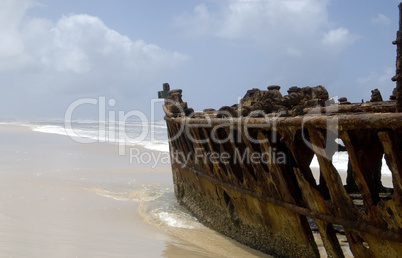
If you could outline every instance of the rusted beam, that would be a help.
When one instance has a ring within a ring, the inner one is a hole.
[[[279,166],[275,161],[272,161],[267,163],[268,169],[269,167],[269,172],[273,174],[275,179],[275,185],[278,190],[280,198],[286,202],[295,203],[295,201],[290,192],[288,188],[287,183],[282,172],[280,167]],[[272,156],[272,152],[274,149],[271,145],[271,144],[267,139],[265,135],[260,131],[259,131],[257,136],[261,146],[262,146],[262,151]]]
[[[215,163],[208,162],[204,162],[204,158],[205,158],[207,154],[206,153],[207,150],[205,149],[203,144],[201,144],[201,140],[205,137],[201,137],[200,133],[196,127],[192,127],[194,128],[188,128],[191,135],[193,139],[192,144],[193,142],[195,152],[193,153],[183,153],[183,155],[188,154],[186,155],[192,154],[186,158],[194,163],[194,167],[199,168],[206,172],[210,175],[215,175],[219,177],[220,177],[219,169],[217,168],[217,164]],[[209,138],[207,141],[209,142]]]
[[[315,153],[319,162],[320,168],[321,173],[327,183],[330,195],[332,201],[336,207],[344,207],[344,209],[340,209],[336,211],[336,215],[344,218],[353,219],[357,219],[359,216],[358,210],[353,203],[351,199],[347,194],[340,177],[338,173],[332,163],[330,157],[328,157],[326,151],[325,152],[324,138],[323,134],[317,130],[309,130],[310,139]]]
[[[385,158],[389,167],[391,171],[392,175],[394,190],[394,199],[398,204],[398,205],[402,206],[402,166],[401,153],[398,152],[397,145],[392,141],[391,136],[389,132],[379,132],[378,134],[381,142],[384,148]]]
[[[235,185],[238,185],[242,183],[242,181],[243,175],[241,170],[239,171],[235,168],[237,167],[231,166],[235,163],[231,162],[226,162],[222,165],[226,168],[227,174],[227,179],[226,181],[231,183]],[[218,149],[219,147],[219,153],[228,153],[232,157],[234,156],[232,152],[230,152],[230,149],[225,148],[225,144],[221,143],[216,143],[217,142],[210,144],[217,146]],[[216,129],[215,134],[216,139],[220,139],[218,131]]]
[[[354,255],[354,257],[374,258],[375,258],[375,256],[371,250],[365,246],[364,245],[360,236],[359,235],[352,232],[345,232],[349,243],[349,247],[352,252]]]
[[[200,134],[201,136],[201,134],[206,138],[208,138],[206,149],[205,151],[209,151],[209,153],[214,153],[220,150],[219,147],[215,146],[214,145],[211,140],[209,134],[209,130],[208,132],[207,128],[202,128]],[[228,172],[223,164],[216,162],[213,164],[214,170],[217,174],[217,177],[223,180],[223,179],[228,178]]]
[[[234,152],[238,151],[242,155],[246,150],[247,149],[243,147],[245,146],[240,142],[235,143],[234,141],[230,140],[229,142],[231,146],[231,149],[234,150],[232,159],[233,163],[239,164],[238,169],[239,167],[241,168],[241,172],[243,175],[243,184],[246,185],[251,188],[255,188],[255,181],[253,176],[252,173],[247,165],[250,163],[254,163],[253,162],[249,162],[246,160],[242,160],[242,159],[241,155],[238,155]],[[229,128],[225,128],[225,132],[229,135],[230,133]],[[254,150],[251,149],[247,150],[251,153],[254,153]]]
[[[311,183],[307,181],[303,174],[301,172],[299,168],[294,169],[298,183],[303,195],[303,199],[306,203],[307,207],[312,210],[319,212],[323,214],[328,214],[333,215],[326,203],[324,199],[318,191],[312,187]],[[329,257],[344,257],[343,252],[341,248],[338,240],[333,225],[325,221],[320,220],[316,220],[316,223],[323,242],[325,248]]]
[[[325,150],[324,139],[323,133],[318,130],[313,130],[309,130],[310,139],[320,165],[320,170],[322,175],[327,183],[328,188],[331,200],[335,207],[334,212],[335,216],[350,220],[361,221],[366,221],[365,214],[356,207],[351,199],[347,194],[345,189],[343,186],[341,178],[333,165]],[[354,232],[347,228],[345,228],[345,232],[348,239],[350,248],[355,255],[361,254],[360,250],[364,250],[363,242],[354,242],[349,240],[359,237],[359,232]],[[378,225],[375,221],[374,225]],[[367,251],[367,255],[371,252]],[[369,255],[364,257],[370,257]]]
[[[302,128],[309,129],[307,128],[322,129],[332,129],[327,126],[332,125],[339,127],[333,129],[352,130],[356,128],[363,129],[371,129],[375,127],[377,129],[394,129],[402,127],[402,113],[375,113],[373,114],[341,114],[334,116],[318,115],[306,116],[302,117],[258,118],[240,117],[242,118],[194,118],[182,117],[174,118],[164,117],[168,121],[173,121],[177,123],[190,125],[195,124],[200,126],[213,127],[217,125],[223,126],[225,124],[236,127],[238,125],[248,125],[245,127],[257,127],[263,129],[272,129],[277,128],[279,131],[281,128],[294,127],[294,130],[298,130]]]
[[[257,183],[259,184],[259,188],[255,188],[256,192],[265,196],[279,196],[278,191],[275,187],[275,185],[273,181],[272,175],[269,173],[268,169],[265,165],[260,162],[251,162],[251,166],[254,170],[255,175],[257,179]],[[253,144],[251,143],[249,138],[244,134],[242,134],[242,140],[245,144],[246,148],[253,152],[256,151],[261,151],[254,148]],[[274,187],[266,187],[266,185],[273,185]],[[259,145],[255,146],[258,147]]]
[[[310,167],[311,162],[314,156],[314,152],[303,142],[302,141],[290,140],[285,140],[285,142],[292,154],[297,166],[301,169],[301,171],[308,182],[315,188],[317,188],[317,184]]]
[[[348,151],[349,159],[351,163],[353,170],[354,178],[358,185],[359,190],[362,195],[363,201],[368,212],[370,217],[374,216],[372,215],[373,210],[371,208],[375,205],[372,197],[374,193],[373,194],[365,179],[359,158],[358,158],[356,150],[354,145],[347,131],[340,132],[340,137],[345,145]],[[378,192],[377,194],[377,200],[378,198]]]
[[[399,31],[398,29],[396,40],[392,43],[397,46],[396,69],[396,75],[391,79],[396,82],[396,91],[397,89],[396,95],[397,103],[396,108],[396,112],[402,112],[402,3],[400,3],[398,7],[399,7]]]

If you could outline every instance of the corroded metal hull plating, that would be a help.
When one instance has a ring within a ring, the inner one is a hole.
[[[218,118],[166,118],[169,132],[174,183],[177,199],[184,205],[202,222],[212,228],[245,244],[267,253],[285,257],[313,257],[319,255],[307,218],[314,218],[328,255],[336,257],[343,257],[333,224],[343,226],[351,250],[356,257],[395,257],[402,252],[402,182],[402,113],[370,113],[370,114],[350,115],[316,116],[278,118],[274,123],[262,118],[247,119],[243,118],[226,119]],[[334,150],[330,145],[332,133],[342,139],[348,153],[358,191],[363,199],[363,207],[356,206],[331,161]],[[387,199],[381,198],[382,189],[375,181],[375,164],[384,155],[392,173],[394,189]],[[317,185],[310,169],[310,164],[315,154],[318,158],[321,174],[326,186]],[[249,156],[256,153],[266,153],[268,162],[256,162],[248,161]],[[224,160],[217,156],[210,158],[215,153],[228,153]],[[272,140],[274,135],[278,141]]]

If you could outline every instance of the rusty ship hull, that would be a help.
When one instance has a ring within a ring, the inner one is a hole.
[[[170,90],[169,84],[164,84],[164,90],[159,96],[165,98],[164,109],[168,132],[174,185],[177,200],[205,225],[244,244],[276,257],[320,257],[316,241],[318,235],[328,257],[345,257],[337,234],[342,233],[346,239],[350,250],[355,257],[399,257],[402,253],[402,34],[398,32],[396,41],[397,51],[396,87],[390,101],[383,101],[379,90],[373,90],[372,99],[365,103],[349,103],[346,98],[341,98],[338,103],[328,98],[328,94],[323,86],[301,88],[293,87],[288,90],[288,95],[282,96],[278,86],[270,86],[266,92],[257,89],[249,90],[239,104],[217,110],[207,109],[202,112],[195,112],[182,101],[182,90]],[[346,185],[332,162],[332,157],[337,150],[348,154],[348,163]],[[392,188],[385,188],[381,182],[381,165],[383,158],[392,174]],[[314,156],[319,161],[319,181],[315,178],[310,166]],[[402,31],[402,18],[399,26]]]
[[[335,257],[342,257],[343,253],[333,225],[341,225],[347,238],[352,253],[357,257],[397,257],[402,251],[402,201],[401,197],[402,189],[402,113],[351,114],[345,113],[329,117],[325,115],[314,115],[310,117],[299,117],[279,118],[272,124],[261,118],[208,118],[166,117],[170,141],[170,152],[177,155],[172,155],[172,167],[175,192],[178,201],[189,209],[202,223],[242,243],[269,254],[281,257],[318,257],[318,251],[308,219],[314,219],[327,253]],[[363,201],[363,208],[356,204],[333,164],[326,145],[330,132],[336,132],[345,145],[350,161],[358,188],[354,195],[359,195]],[[393,177],[393,192],[383,199],[382,190],[375,180],[375,164],[384,155]],[[309,166],[315,154],[319,162],[320,171],[327,190],[322,190],[321,184],[317,184]],[[272,162],[247,162],[246,151],[251,155],[264,152]],[[215,153],[228,153],[227,160],[212,160],[208,158]],[[272,159],[279,153],[285,153],[286,165]],[[303,141],[304,136],[312,142],[312,149]],[[221,145],[211,141],[212,138],[222,139]],[[277,139],[283,141],[271,141],[274,134]],[[239,141],[232,141],[228,138],[233,138]],[[185,152],[187,156],[179,155]]]

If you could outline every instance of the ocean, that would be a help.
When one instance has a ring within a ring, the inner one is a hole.
[[[33,131],[50,134],[56,134],[66,136],[77,139],[78,143],[98,143],[121,144],[123,143],[135,146],[141,146],[151,150],[155,150],[159,151],[168,152],[169,150],[166,124],[163,120],[155,122],[143,123],[140,121],[126,121],[123,125],[116,122],[100,122],[96,120],[83,120],[67,121],[56,119],[52,120],[38,120],[34,121],[22,120],[8,120],[0,122],[0,125],[10,125],[23,126],[32,129]]]

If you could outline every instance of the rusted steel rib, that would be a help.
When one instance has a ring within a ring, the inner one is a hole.
[[[400,3],[398,7],[399,7],[399,30],[397,33],[397,37],[393,44],[397,45],[396,69],[396,75],[391,79],[396,82],[396,97],[397,101],[396,110],[398,112],[402,112],[402,3]]]
[[[384,147],[385,158],[390,168],[391,172],[393,176],[394,194],[394,198],[398,205],[402,205],[402,161],[399,153],[398,152],[397,148],[391,139],[390,132],[379,132],[379,137]]]
[[[306,202],[307,207],[311,210],[313,210],[322,214],[330,214],[331,212],[327,206],[324,199],[318,191],[312,187],[310,182],[307,181],[301,172],[299,168],[295,168],[294,170],[299,185],[302,192],[303,198]],[[336,235],[336,232],[332,224],[326,221],[317,219],[316,223],[324,245],[329,257],[344,257],[343,253]]]

